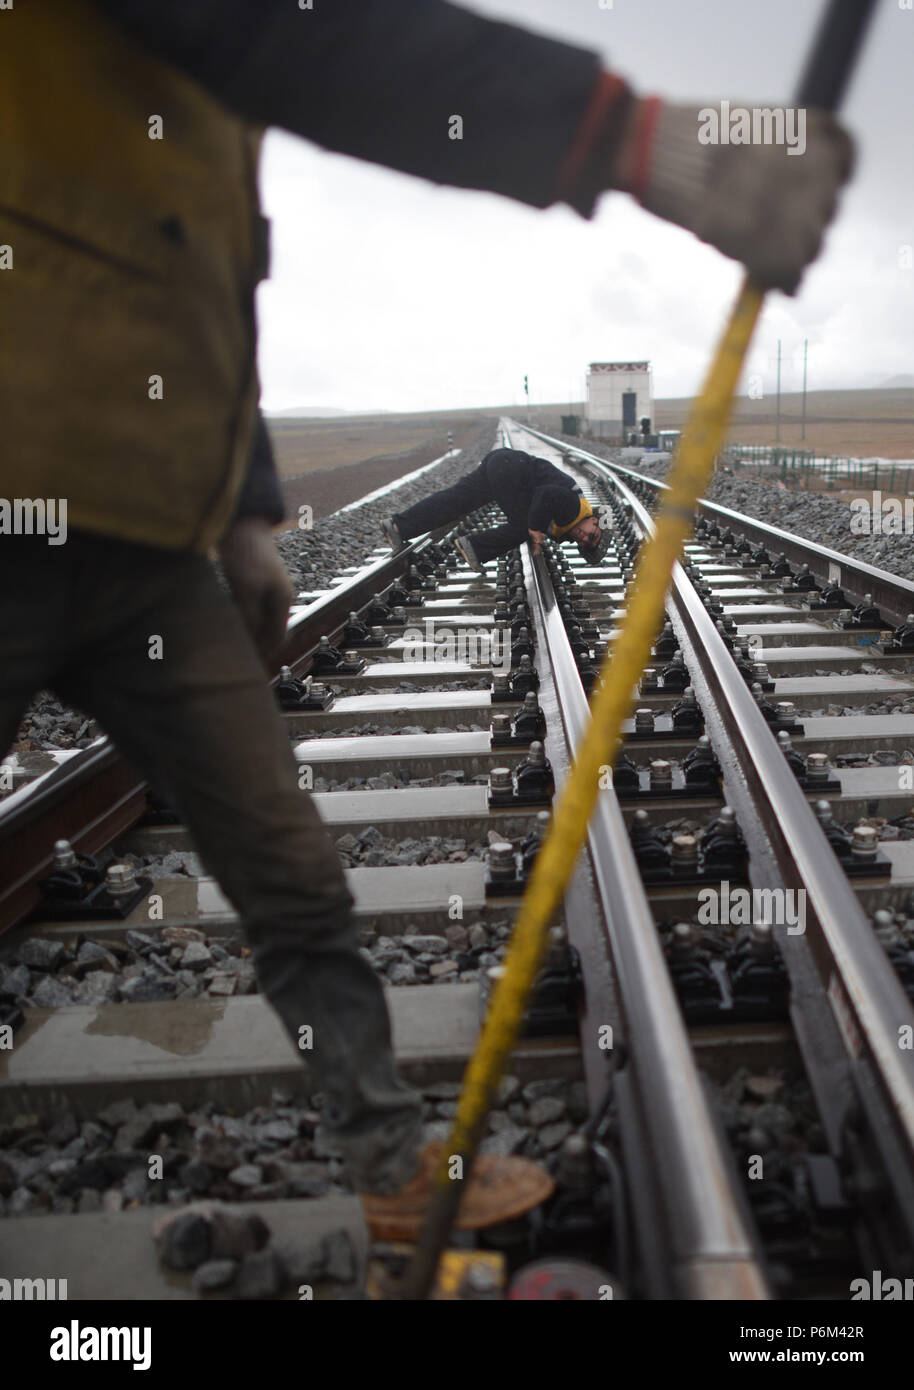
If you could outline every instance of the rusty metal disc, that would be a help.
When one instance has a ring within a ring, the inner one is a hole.
[[[516,1156],[482,1155],[475,1160],[469,1183],[458,1210],[455,1226],[460,1229],[481,1229],[517,1218],[552,1196],[555,1185],[550,1173],[532,1160]],[[365,1218],[374,1240],[414,1240],[419,1234],[434,1187],[434,1178],[444,1147],[441,1142],[427,1145],[422,1154],[420,1172],[397,1194],[382,1197],[361,1194]]]
[[[507,1299],[529,1301],[562,1300],[600,1301],[622,1297],[610,1274],[605,1270],[586,1262],[572,1259],[546,1259],[523,1266],[512,1279],[507,1295]]]

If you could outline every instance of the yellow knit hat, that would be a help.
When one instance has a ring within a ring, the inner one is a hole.
[[[551,533],[554,538],[560,538],[569,532],[584,519],[593,515],[593,510],[589,502],[581,496],[577,515],[572,521],[564,525],[553,524],[551,528]]]

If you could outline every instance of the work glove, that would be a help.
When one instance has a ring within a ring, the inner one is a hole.
[[[261,517],[247,516],[235,521],[221,542],[219,549],[221,563],[233,597],[264,662],[278,649],[284,639],[293,589],[273,540],[269,523]]]
[[[736,134],[736,128],[718,106],[671,105],[652,98],[634,103],[620,151],[621,177],[616,186],[626,187],[646,209],[689,230],[725,254],[743,262],[758,286],[795,293],[806,265],[819,253],[824,230],[835,210],[839,188],[849,177],[853,162],[852,139],[827,111],[805,109],[805,150],[801,110],[785,126],[784,143],[711,143],[708,135]],[[730,114],[745,110],[751,113],[754,107],[730,105]]]

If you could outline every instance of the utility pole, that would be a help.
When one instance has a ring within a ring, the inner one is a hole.
[[[804,356],[803,379],[802,402],[802,426],[801,439],[805,441],[806,435],[806,404],[807,382],[807,367],[808,339],[804,339]]]
[[[524,388],[526,399],[526,422],[530,424],[530,401],[528,380],[528,376],[524,375]]]
[[[778,343],[777,366],[777,388],[776,421],[776,442],[780,441],[780,403],[781,381],[781,341],[779,338]]]

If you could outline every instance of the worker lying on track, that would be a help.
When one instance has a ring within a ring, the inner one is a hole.
[[[325,1100],[322,1117],[358,1188],[413,1202],[420,1132],[420,1099],[396,1078],[384,991],[360,950],[350,894],[332,841],[304,791],[261,661],[282,639],[292,590],[270,535],[283,513],[266,433],[253,449],[256,401],[254,287],[267,269],[255,181],[261,127],[277,125],[328,148],[440,182],[503,194],[538,208],[562,200],[588,218],[602,189],[617,188],[747,264],[761,284],[792,290],[817,249],[850,164],[849,139],[827,114],[808,112],[806,154],[790,159],[783,145],[703,145],[696,108],[640,98],[594,54],[435,0],[356,0],[311,8],[276,0],[31,0],[3,14],[0,58],[0,244],[15,268],[3,271],[4,329],[0,339],[1,491],[10,498],[66,498],[69,530],[64,545],[37,534],[0,537],[0,748],[9,747],[30,694],[46,687],[96,717],[126,756],[170,793],[206,864],[245,923],[262,989],[296,1044],[310,1028],[314,1049],[300,1052]],[[207,557],[218,546],[236,603],[219,586]],[[449,139],[452,112],[462,113],[468,139]]]
[[[459,520],[487,503],[496,502],[506,517],[504,524],[458,537],[456,547],[471,568],[482,574],[485,564],[530,539],[535,554],[546,536],[576,542],[583,559],[596,564],[606,553],[608,537],[572,478],[546,460],[519,450],[499,448],[488,453],[478,467],[453,486],[425,498],[407,510],[381,522],[381,530],[395,551],[410,539]]]

